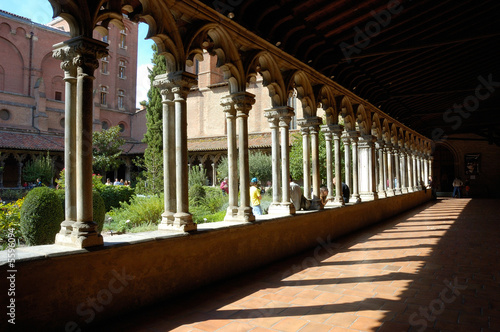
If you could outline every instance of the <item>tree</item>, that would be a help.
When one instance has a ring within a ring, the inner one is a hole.
[[[147,130],[144,136],[143,142],[147,144],[147,148],[145,149],[144,158],[135,161],[137,165],[145,169],[141,175],[137,185],[139,192],[154,194],[158,194],[163,191],[163,140],[162,101],[162,97],[158,88],[153,86],[153,81],[157,75],[166,73],[166,61],[164,57],[158,53],[157,45],[153,44],[152,48],[154,52],[152,61],[153,65],[153,69],[149,69],[150,88],[148,92],[148,98],[146,118]]]
[[[93,132],[93,166],[94,172],[104,174],[108,171],[116,169],[124,162],[119,158],[122,152],[121,147],[125,143],[125,139],[120,137],[120,126],[115,126],[108,129],[97,132]]]
[[[272,160],[271,156],[260,151],[249,151],[249,168],[250,178],[257,177],[260,182],[264,185],[268,181],[272,181]],[[228,164],[227,157],[223,157],[220,162],[217,168],[217,175],[219,179],[223,179],[223,178],[228,176]]]
[[[33,161],[29,161],[23,168],[23,177],[25,181],[32,182],[36,181],[39,177],[43,183],[52,184],[53,177],[55,172],[52,160],[50,156],[48,151],[46,157],[41,157]]]

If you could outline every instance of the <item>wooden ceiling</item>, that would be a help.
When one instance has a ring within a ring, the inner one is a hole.
[[[360,0],[200,0],[205,4],[232,18],[237,23],[270,42],[378,107],[383,111],[411,128],[432,139],[439,139],[451,134],[472,133],[485,137],[492,143],[500,144],[500,8],[500,2],[496,0],[402,0],[398,1]]]

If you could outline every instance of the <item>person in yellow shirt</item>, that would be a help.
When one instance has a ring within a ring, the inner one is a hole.
[[[252,207],[252,211],[254,215],[262,215],[261,203],[261,199],[262,199],[260,190],[257,186],[258,182],[258,178],[253,178],[250,183],[250,202]]]

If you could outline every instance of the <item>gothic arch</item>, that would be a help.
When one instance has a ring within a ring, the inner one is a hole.
[[[355,105],[354,104],[353,112],[355,115],[356,122],[358,123],[359,130],[361,135],[371,135],[371,130],[372,124],[371,122],[370,111],[365,109],[363,105],[359,104]]]
[[[303,71],[297,71],[292,74],[287,86],[288,86],[288,91],[295,89],[297,92],[297,98],[301,101],[302,105],[302,112],[303,118],[314,117],[316,116],[316,105],[315,98],[312,86],[308,77]],[[298,113],[296,109],[297,116],[300,113]]]
[[[372,120],[372,125],[371,129],[372,135],[376,137],[378,141],[383,139],[383,134],[381,121],[379,116],[377,113],[373,113]]]
[[[391,132],[389,123],[387,119],[383,119],[382,126],[382,132],[385,143],[391,143]]]
[[[326,122],[327,125],[336,124],[338,123],[338,111],[337,102],[334,96],[334,92],[329,86],[323,85],[320,90],[318,97],[318,101],[321,102],[322,107],[325,112]]]
[[[271,99],[273,107],[280,106],[286,106],[288,97],[285,86],[282,74],[273,56],[267,52],[263,51],[253,56],[247,69],[246,79],[258,72],[263,78],[263,86],[267,87],[269,92],[269,96]]]
[[[353,106],[350,99],[346,96],[338,96],[336,97],[338,108],[338,113],[343,117],[346,130],[350,131],[355,129],[354,115]]]

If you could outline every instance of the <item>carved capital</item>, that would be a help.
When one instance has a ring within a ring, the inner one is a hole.
[[[93,76],[94,71],[98,68],[99,64],[98,60],[108,54],[107,49],[107,44],[101,41],[82,36],[79,36],[58,44],[54,46],[53,57],[62,60],[61,68],[66,71],[71,71],[75,66],[79,68],[83,74]]]
[[[197,83],[196,75],[187,72],[181,71],[177,71],[179,72],[174,72],[158,75],[154,78],[153,85],[161,90],[165,89],[169,89],[175,96],[175,100],[185,100],[192,86],[196,85]]]

